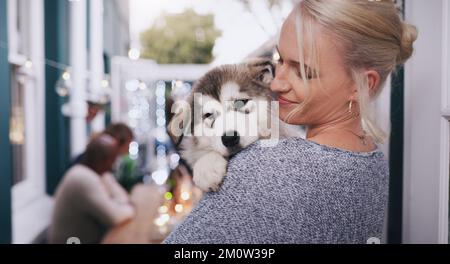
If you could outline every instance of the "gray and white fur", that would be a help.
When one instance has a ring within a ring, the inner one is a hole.
[[[169,125],[168,130],[174,142],[180,146],[181,157],[193,168],[193,179],[195,184],[204,191],[217,191],[226,173],[229,158],[258,140],[263,139],[276,139],[293,135],[296,133],[285,124],[279,121],[278,114],[273,111],[270,84],[274,77],[275,68],[273,63],[269,60],[261,59],[256,59],[245,63],[233,65],[226,65],[215,68],[202,77],[194,86],[188,101],[175,103],[173,108],[174,116]]]

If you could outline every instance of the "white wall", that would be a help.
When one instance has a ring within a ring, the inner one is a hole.
[[[9,63],[19,70],[24,78],[24,92],[23,96],[24,108],[24,114],[25,140],[24,144],[25,152],[23,158],[24,162],[25,180],[13,186],[12,191],[12,227],[13,243],[29,243],[47,227],[50,222],[50,213],[52,206],[52,202],[45,192],[45,101],[44,27],[44,0],[19,0],[8,0],[8,13]],[[11,77],[12,82],[18,82],[19,78],[17,75]],[[18,18],[21,25],[20,30],[17,26]],[[27,67],[27,62],[32,64]]]
[[[417,26],[419,30],[419,38],[415,45],[416,51],[413,57],[407,64],[405,70],[405,138],[404,161],[403,243],[448,243],[447,233],[448,229],[448,169],[449,165],[448,154],[448,139],[449,135],[448,123],[442,116],[442,91],[446,91],[449,87],[444,87],[444,83],[449,73],[443,71],[444,59],[444,48],[450,46],[448,40],[444,41],[445,31],[449,23],[443,19],[449,15],[448,1],[438,0],[407,0],[406,5],[406,20]]]

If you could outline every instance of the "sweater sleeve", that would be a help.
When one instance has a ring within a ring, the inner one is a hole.
[[[100,179],[89,177],[84,177],[80,175],[80,180],[77,187],[81,189],[77,193],[83,194],[78,197],[79,201],[78,203],[88,214],[92,216],[103,225],[110,227],[117,225],[133,217],[135,213],[134,207],[129,203],[125,203],[122,201],[112,198],[109,194],[105,185]]]
[[[111,173],[105,173],[101,178],[101,179],[105,186],[111,198],[115,201],[122,204],[130,203],[130,198],[128,194],[125,189],[122,188],[115,178]]]

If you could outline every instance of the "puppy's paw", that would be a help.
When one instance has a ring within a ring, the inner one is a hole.
[[[227,161],[224,157],[217,153],[212,152],[202,157],[194,164],[193,169],[193,179],[195,184],[202,190],[206,192],[214,191],[214,192],[218,190],[223,179],[226,174],[227,165]]]

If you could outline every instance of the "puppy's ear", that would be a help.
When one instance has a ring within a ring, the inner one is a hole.
[[[264,58],[254,58],[256,59],[251,59],[246,62],[248,67],[249,67],[250,71],[252,77],[255,81],[264,83],[265,84],[270,84],[273,80],[275,76],[275,65],[272,60],[271,60]]]
[[[191,108],[189,103],[185,101],[181,100],[174,103],[171,110],[174,115],[168,125],[167,130],[170,137],[175,145],[178,146],[181,142],[186,132],[190,131],[191,121]]]

